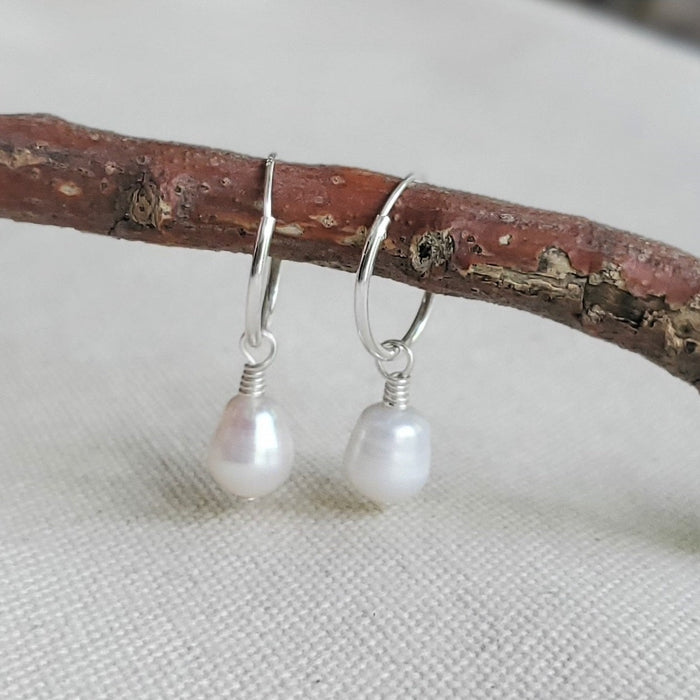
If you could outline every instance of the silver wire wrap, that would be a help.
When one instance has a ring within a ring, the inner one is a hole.
[[[383,399],[384,405],[391,408],[404,409],[408,407],[410,390],[410,377],[403,377],[398,374],[395,374],[386,379],[384,388]]]
[[[258,365],[252,365],[245,363],[239,386],[239,393],[245,395],[255,397],[260,397],[265,393],[266,385],[266,370]]]
[[[246,359],[240,381],[239,388],[239,393],[248,396],[258,397],[264,394],[266,386],[266,371],[272,362],[276,354],[277,346],[274,336],[267,330],[263,330],[261,336],[262,341],[267,341],[269,348],[262,360],[257,360],[253,353],[253,349],[249,347],[245,333],[241,336],[240,341],[241,351]]]
[[[376,359],[377,368],[385,378],[383,401],[384,405],[391,408],[404,409],[409,405],[410,385],[410,378],[414,362],[413,353],[409,346],[402,341],[396,340],[390,340],[382,342],[382,347],[388,350],[393,350],[395,354],[395,360],[399,358],[400,354],[404,353],[406,357],[406,364],[402,370],[390,371],[384,366],[388,361]]]

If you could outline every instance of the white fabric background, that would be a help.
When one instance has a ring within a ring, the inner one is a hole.
[[[697,699],[700,695],[700,401],[693,390],[637,356],[524,313],[443,297],[417,350],[413,403],[431,419],[434,430],[434,476],[420,499],[384,513],[359,503],[337,476],[344,442],[361,408],[380,397],[382,383],[354,333],[350,274],[286,263],[275,325],[281,350],[271,375],[271,391],[292,413],[299,455],[292,481],[273,497],[253,503],[230,502],[204,475],[199,463],[223,405],[236,388],[241,362],[237,349],[249,257],[132,244],[77,232],[0,221],[0,698],[368,698]],[[0,112],[42,111],[124,133],[212,145],[263,156],[277,148],[282,159],[359,165],[400,175],[414,168],[436,183],[583,215],[700,252],[700,59],[692,50],[562,6],[525,0],[473,0],[447,3],[7,2],[0,25]],[[388,335],[401,331],[389,314],[411,315],[419,292],[379,280],[374,287],[376,324]]]

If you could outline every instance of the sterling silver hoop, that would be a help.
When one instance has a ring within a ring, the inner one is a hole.
[[[269,321],[276,301],[279,281],[280,260],[269,257],[269,248],[277,220],[272,214],[272,186],[276,154],[267,157],[265,175],[262,214],[257,233],[253,254],[247,291],[245,311],[245,330],[241,339],[241,345],[247,356],[252,355],[252,350],[260,347],[264,339],[267,339],[270,347],[269,356],[259,362],[270,363],[277,347],[268,341],[271,336],[268,330]]]
[[[387,376],[381,363],[396,359],[403,350],[407,356],[407,367],[400,374],[409,373],[413,362],[410,347],[421,334],[427,322],[431,309],[433,299],[431,293],[425,291],[417,312],[408,330],[400,340],[390,339],[378,344],[372,332],[369,317],[369,288],[376,257],[386,237],[390,219],[389,213],[403,192],[416,177],[411,173],[394,189],[370,228],[363,250],[356,277],[354,301],[355,318],[359,336],[364,346],[371,355],[375,357],[381,372]]]

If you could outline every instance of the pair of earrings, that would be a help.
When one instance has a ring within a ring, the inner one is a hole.
[[[432,306],[432,294],[425,293],[413,322],[402,338],[376,342],[369,321],[369,288],[376,257],[387,233],[391,209],[414,178],[410,175],[396,187],[373,222],[363,249],[355,284],[355,316],[358,333],[365,348],[373,357],[385,381],[383,400],[365,409],[354,427],[345,452],[343,464],[346,477],[360,494],[379,504],[391,504],[405,500],[420,491],[428,479],[430,468],[430,423],[409,405],[409,386],[414,360],[411,347],[425,327]],[[283,484],[290,474],[294,457],[293,440],[287,419],[277,404],[265,394],[265,375],[276,354],[276,341],[268,326],[277,294],[279,278],[279,260],[269,258],[268,252],[276,221],[272,214],[272,184],[275,162],[274,153],[266,161],[263,208],[252,259],[245,309],[245,330],[239,341],[245,362],[238,393],[228,403],[211,442],[207,459],[208,470],[221,488],[230,493],[250,499],[268,494]],[[396,361],[404,361],[402,369],[391,371],[387,365]]]

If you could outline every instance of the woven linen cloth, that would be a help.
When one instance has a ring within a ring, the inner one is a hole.
[[[412,403],[432,421],[434,453],[432,480],[418,499],[383,511],[362,503],[338,474],[345,442],[360,410],[381,397],[382,381],[355,334],[351,274],[285,262],[274,324],[280,351],[269,377],[269,390],[291,415],[298,453],[291,482],[271,497],[248,503],[222,495],[200,465],[224,403],[235,392],[242,359],[238,351],[249,256],[160,247],[2,220],[0,238],[0,697],[15,700],[129,698],[420,698],[697,700],[700,694],[700,405],[696,391],[639,357],[534,316],[486,304],[441,297],[416,352]],[[691,48],[555,3],[474,0],[442,3],[137,3],[5,2],[0,30],[0,111],[43,112],[123,133],[211,145],[263,156],[275,148],[283,160],[348,164],[400,175],[414,169],[433,183],[586,216],[700,253],[700,58]],[[421,296],[415,289],[378,279],[372,286],[372,319],[383,338],[402,334]]]

